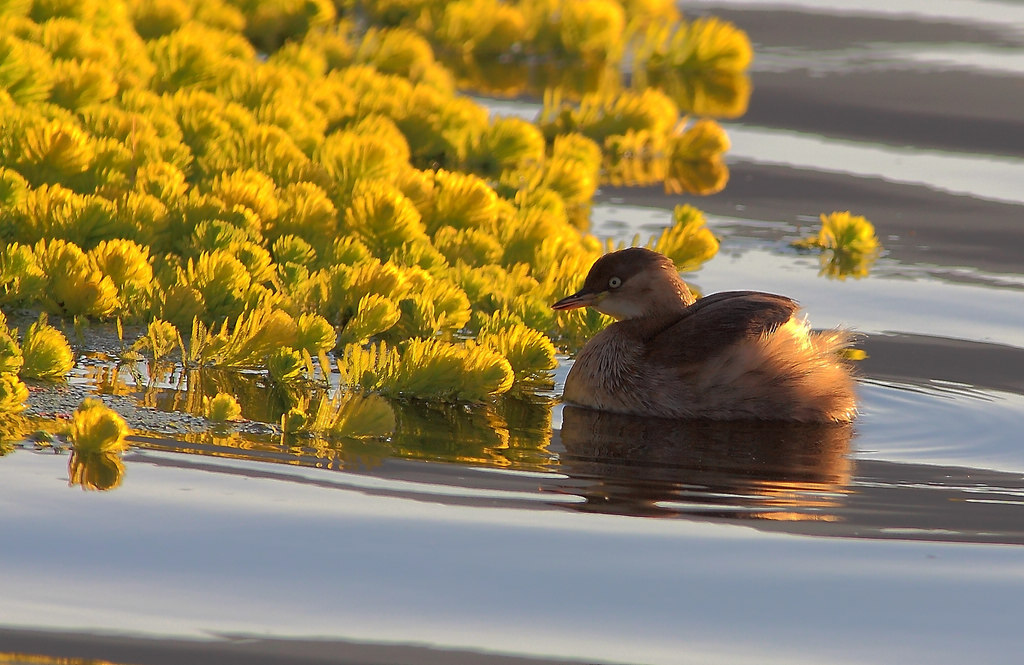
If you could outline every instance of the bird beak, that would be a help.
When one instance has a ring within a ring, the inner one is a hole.
[[[581,290],[554,303],[551,307],[554,310],[568,310],[595,305],[600,299],[601,294],[581,289]]]

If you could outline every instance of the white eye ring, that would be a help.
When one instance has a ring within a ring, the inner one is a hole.
[[[608,286],[613,289],[618,287],[622,284],[622,280],[616,276],[614,276],[609,279]]]

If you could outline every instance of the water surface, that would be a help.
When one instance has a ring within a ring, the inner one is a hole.
[[[758,55],[749,114],[731,125],[730,184],[720,195],[687,201],[703,209],[723,244],[719,256],[686,278],[703,292],[754,288],[797,297],[816,327],[846,326],[860,332],[861,415],[853,426],[668,423],[608,416],[555,405],[509,402],[473,411],[400,406],[404,426],[392,441],[321,443],[281,439],[269,400],[253,423],[221,429],[183,413],[181,376],[168,376],[148,388],[102,360],[80,366],[64,397],[71,404],[97,390],[137,425],[120,487],[107,493],[68,488],[68,455],[23,448],[0,459],[0,653],[16,651],[144,663],[221,661],[232,656],[255,662],[909,663],[1016,663],[1024,643],[1017,625],[1024,599],[1024,290],[1024,198],[1021,183],[1024,17],[1017,5],[991,2],[917,3],[903,0],[836,10],[827,3],[694,2],[693,11],[723,14],[749,31]],[[865,279],[819,277],[818,259],[788,244],[815,231],[818,214],[847,209],[873,220],[886,249]],[[680,199],[655,189],[604,189],[593,213],[593,232],[623,241],[661,228]],[[530,114],[535,104],[495,107]]]

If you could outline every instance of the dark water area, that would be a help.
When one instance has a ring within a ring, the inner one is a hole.
[[[704,293],[735,289],[772,290],[798,299],[815,327],[845,326],[859,332],[860,416],[849,426],[665,422],[595,413],[545,402],[507,402],[485,411],[396,406],[405,429],[390,441],[346,441],[330,447],[282,438],[269,424],[215,430],[175,412],[183,399],[172,377],[149,391],[123,373],[81,372],[51,410],[71,409],[84,394],[101,391],[136,427],[120,488],[84,493],[68,486],[68,456],[21,448],[0,460],[0,663],[20,663],[17,653],[129,663],[881,663],[1017,663],[1024,644],[1018,625],[1024,606],[1024,112],[1024,4],[991,2],[916,3],[911,0],[838,7],[808,2],[683,2],[687,15],[714,14],[737,23],[754,41],[753,92],[747,114],[728,123],[730,184],[710,198],[670,196],[656,188],[602,188],[590,229],[600,237],[623,240],[664,227],[674,205],[686,201],[704,210],[721,246],[719,256],[685,278]],[[820,274],[818,258],[790,247],[832,210],[849,210],[873,221],[885,249],[865,278],[832,279]],[[496,112],[532,115],[536,105],[494,101]],[[556,396],[572,361],[565,358],[556,375]]]

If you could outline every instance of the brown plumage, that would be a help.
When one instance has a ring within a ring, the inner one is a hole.
[[[854,381],[840,351],[850,343],[850,334],[840,330],[813,332],[798,315],[798,303],[783,296],[751,291],[722,292],[695,300],[669,258],[646,248],[631,248],[607,254],[592,265],[581,290],[551,305],[556,311],[588,306],[619,319],[584,345],[566,379],[564,398],[569,403],[612,412],[673,418],[752,419],[812,422],[849,422],[856,412]]]

